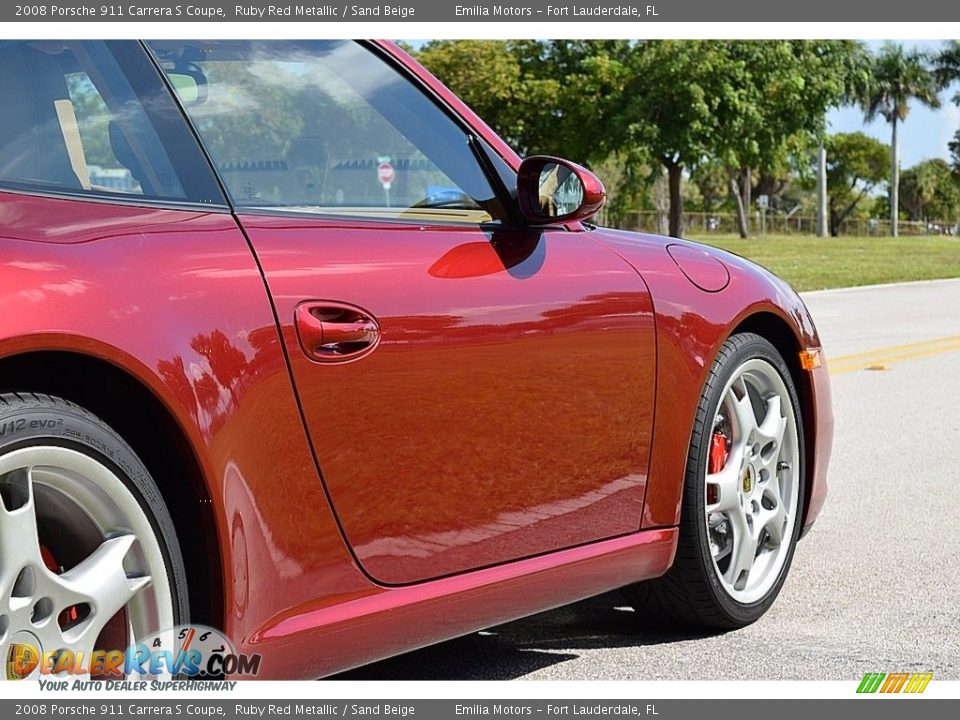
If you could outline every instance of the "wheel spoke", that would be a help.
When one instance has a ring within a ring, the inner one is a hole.
[[[757,547],[757,539],[747,521],[744,511],[739,507],[729,515],[733,525],[734,532],[732,558],[724,576],[725,581],[735,588],[741,588],[746,582],[755,559]]]
[[[765,416],[757,429],[757,434],[760,438],[761,451],[760,456],[761,463],[765,466],[775,465],[778,459],[787,422],[782,413],[781,404],[781,399],[778,395],[774,395],[767,400]]]
[[[122,562],[136,540],[134,535],[123,535],[106,540],[89,556],[77,566],[56,577],[60,593],[57,599],[63,608],[83,602],[89,604],[90,612],[87,618],[77,626],[64,631],[64,640],[71,644],[88,642],[88,637],[96,638],[107,622],[141,590],[151,583],[150,576],[128,577]]]
[[[752,432],[756,430],[757,426],[757,420],[745,381],[741,378],[740,383],[743,389],[743,395],[739,398],[734,397],[732,405],[734,410],[739,438],[735,436],[735,442],[739,442],[746,443]]]
[[[727,512],[738,506],[738,489],[743,453],[743,444],[737,444],[733,449],[724,466],[719,472],[706,475],[706,485],[716,487],[716,502],[706,504],[706,513]]]
[[[774,479],[764,491],[763,499],[773,506],[768,509],[764,508],[759,515],[757,521],[758,530],[764,528],[766,529],[771,542],[775,547],[780,545],[783,541],[783,534],[785,522],[787,517],[785,508],[780,491],[778,479]]]
[[[27,470],[17,470],[0,478],[3,496],[3,501],[0,505],[0,598],[5,597],[10,591],[20,572],[26,565],[39,561],[40,553],[31,473]]]

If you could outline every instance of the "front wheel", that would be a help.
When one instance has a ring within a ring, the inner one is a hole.
[[[187,621],[185,570],[173,525],[156,485],[136,455],[115,432],[85,410],[60,399],[35,394],[1,394],[0,399],[0,656],[7,679],[33,678],[41,673],[35,662],[48,652],[89,662],[94,650],[123,650],[142,639]]]
[[[678,548],[674,566],[661,578],[632,586],[626,590],[639,612],[715,629],[732,629],[755,622],[769,609],[784,584],[800,531],[800,511],[803,501],[803,434],[797,393],[790,373],[781,355],[766,339],[746,332],[729,338],[718,354],[701,395],[688,456]]]

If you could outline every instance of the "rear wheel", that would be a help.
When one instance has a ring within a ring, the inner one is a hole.
[[[68,650],[89,659],[93,650],[123,650],[137,641],[187,621],[188,612],[184,566],[171,519],[157,487],[136,455],[114,431],[79,407],[54,397],[30,394],[0,394],[0,653],[6,673],[20,674],[10,661],[28,645],[39,653]],[[40,673],[36,668],[27,677]]]
[[[626,589],[639,612],[706,627],[724,629],[740,627],[756,621],[770,608],[785,581],[800,530],[799,512],[803,502],[803,433],[796,390],[784,359],[768,341],[754,334],[736,334],[725,343],[712,367],[701,396],[688,457],[678,550],[674,565],[664,576]]]

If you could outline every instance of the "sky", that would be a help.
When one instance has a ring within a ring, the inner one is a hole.
[[[960,109],[951,99],[960,89],[955,83],[940,94],[941,107],[933,111],[916,102],[911,104],[909,115],[900,130],[901,156],[901,166],[906,169],[924,160],[935,158],[949,159],[948,143],[960,128]],[[869,124],[865,124],[862,111],[857,106],[833,110],[828,115],[829,131],[834,132],[849,132],[862,131],[886,143],[891,141],[891,127],[881,117]],[[926,41],[906,40],[898,42],[907,47],[914,47],[922,51],[935,53],[943,46],[941,41]],[[867,46],[875,53],[882,45],[883,41],[867,41]]]

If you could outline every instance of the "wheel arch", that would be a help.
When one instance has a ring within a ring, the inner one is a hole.
[[[187,571],[192,621],[218,627],[224,626],[222,557],[216,530],[217,522],[200,460],[185,430],[169,407],[154,391],[128,370],[102,358],[74,350],[30,350],[0,357],[0,390],[18,393],[42,393],[63,398],[92,412],[122,437],[140,458],[156,482],[174,522]]]
[[[803,348],[802,341],[787,321],[777,314],[767,311],[759,311],[745,317],[731,330],[727,337],[742,333],[753,333],[769,341],[777,350],[783,358],[789,370],[800,400],[804,443],[804,480],[805,490],[801,521],[801,526],[806,528],[811,495],[810,490],[815,466],[816,450],[816,430],[815,426],[816,408],[813,385],[809,374],[800,367],[800,352]]]

